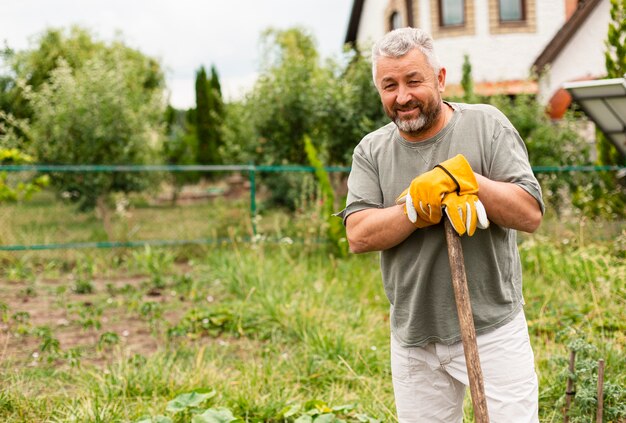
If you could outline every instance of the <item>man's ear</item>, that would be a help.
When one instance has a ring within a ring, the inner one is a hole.
[[[438,76],[437,76],[439,92],[443,93],[445,89],[446,69],[442,67],[439,72]]]

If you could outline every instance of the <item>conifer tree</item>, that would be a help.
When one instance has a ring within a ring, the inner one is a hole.
[[[196,75],[195,89],[196,93],[196,111],[195,115],[196,121],[197,143],[197,162],[200,164],[214,164],[214,158],[212,142],[211,100],[210,89],[209,84],[204,66],[201,66]]]
[[[221,161],[219,150],[223,143],[222,131],[221,129],[225,114],[224,105],[222,97],[221,85],[217,71],[214,65],[211,68],[211,77],[209,83],[210,92],[211,114],[212,129],[211,133],[212,143],[214,150],[214,160],[216,163]]]
[[[219,148],[222,143],[221,138],[221,127],[224,116],[224,109],[219,78],[215,67],[211,66],[211,76],[209,79],[203,65],[196,74],[196,105],[195,118],[198,143],[197,156],[198,163],[203,164],[217,164],[221,162],[219,154]]]
[[[611,0],[611,9],[610,11],[611,19],[609,23],[607,38],[605,41],[605,61],[608,78],[615,78],[626,77],[626,0]],[[601,165],[613,165],[626,163],[626,158],[622,157],[615,147],[603,134],[598,131],[598,159]]]
[[[476,97],[474,91],[474,87],[472,73],[472,68],[469,56],[465,53],[462,69],[462,74],[461,85],[463,89],[463,100],[468,103],[476,102]]]

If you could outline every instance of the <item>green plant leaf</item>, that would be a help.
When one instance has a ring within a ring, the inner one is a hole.
[[[332,411],[324,401],[318,400],[311,400],[306,402],[304,407],[307,411],[306,410],[307,414],[314,415],[331,412]]]
[[[279,412],[279,416],[282,418],[286,419],[295,415],[301,410],[301,406],[300,404],[296,404],[294,405],[288,406],[284,408]]]
[[[223,423],[238,422],[242,420],[235,417],[230,410],[223,408],[212,408],[207,410],[201,414],[194,416],[191,422],[194,423]]]
[[[153,417],[145,417],[140,420],[139,420],[134,423],[173,423],[172,419],[168,417],[160,415]]]
[[[382,423],[382,421],[378,419],[376,419],[364,414],[358,414],[355,416],[359,422],[368,423]]]
[[[338,420],[334,413],[325,413],[327,414],[322,414],[314,418],[313,422],[318,423],[338,423],[343,421],[339,419]]]
[[[314,418],[307,414],[304,415],[300,416],[299,418],[294,421],[294,423],[312,423]]]
[[[355,404],[343,404],[345,405],[334,406],[332,407],[332,411],[334,412],[343,413],[347,413],[354,410],[356,406]]]
[[[183,411],[191,407],[198,407],[207,400],[215,396],[216,392],[214,391],[205,392],[193,391],[193,392],[181,394],[174,399],[168,402],[166,409],[167,412],[177,413]]]

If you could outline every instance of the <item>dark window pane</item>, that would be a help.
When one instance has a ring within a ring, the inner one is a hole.
[[[402,21],[402,16],[399,12],[395,11],[391,16],[391,29],[397,29],[402,27],[403,26]]]
[[[464,25],[464,0],[440,0],[441,8],[441,23],[443,26],[447,26]]]
[[[499,15],[501,21],[519,21],[524,19],[523,14],[523,9],[522,0],[499,0]]]

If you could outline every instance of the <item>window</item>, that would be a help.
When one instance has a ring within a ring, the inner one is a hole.
[[[402,16],[398,11],[394,11],[390,17],[390,29],[392,30],[397,29],[403,27],[403,22]]]
[[[502,22],[510,22],[521,21],[525,20],[524,11],[524,0],[499,0],[499,20]]]
[[[537,33],[537,24],[536,11],[538,0],[533,1],[523,0],[488,0],[489,14],[489,30],[490,34],[534,33]]]
[[[440,12],[440,26],[444,27],[453,26],[461,26],[465,24],[465,0],[439,0]]]

